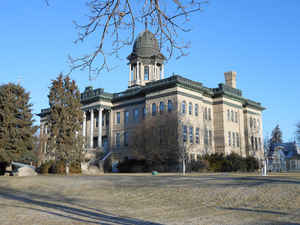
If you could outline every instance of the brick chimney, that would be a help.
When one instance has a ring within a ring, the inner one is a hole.
[[[233,88],[236,88],[236,72],[234,71],[228,71],[230,72],[225,72],[224,75],[225,75],[225,79],[226,85],[227,85]]]

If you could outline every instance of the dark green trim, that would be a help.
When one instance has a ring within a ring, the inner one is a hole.
[[[243,107],[236,104],[221,100],[219,101],[213,102],[213,105],[217,105],[222,104],[233,107],[240,109],[243,109]]]
[[[138,101],[132,102],[124,104],[123,104],[116,106],[112,107],[113,110],[117,110],[125,107],[130,106],[142,104],[145,104],[145,100],[140,100]]]
[[[260,114],[258,113],[247,110],[245,110],[242,112],[254,115],[259,115],[260,117]]]

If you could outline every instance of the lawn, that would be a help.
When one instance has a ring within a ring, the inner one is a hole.
[[[185,176],[174,174],[163,174],[155,177],[148,174],[111,174],[100,176],[50,176],[22,177],[0,177],[0,225],[20,224],[24,225],[39,224],[124,224],[128,225],[141,224],[234,224],[261,224],[300,225],[300,173],[287,173],[285,174],[276,174],[266,177],[262,177],[257,174],[193,174]]]

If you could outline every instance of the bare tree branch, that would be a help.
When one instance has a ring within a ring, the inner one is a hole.
[[[111,67],[108,62],[108,56],[119,57],[119,52],[122,48],[133,44],[135,38],[136,30],[145,24],[149,24],[149,30],[153,32],[159,43],[161,50],[166,56],[168,61],[177,51],[176,59],[187,54],[186,50],[189,48],[189,43],[180,43],[178,40],[182,33],[189,32],[191,29],[189,25],[190,21],[190,16],[202,11],[202,7],[208,1],[198,0],[145,0],[141,1],[127,0],[86,0],[86,5],[89,11],[87,23],[82,23],[74,22],[76,28],[79,32],[78,37],[74,43],[87,42],[89,37],[98,37],[97,46],[93,51],[83,56],[77,57],[69,57],[71,68],[70,72],[77,69],[89,71],[90,79],[93,75],[97,76],[104,70],[110,71]],[[49,0],[45,0],[47,5]]]

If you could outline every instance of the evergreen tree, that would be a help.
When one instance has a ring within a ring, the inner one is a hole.
[[[0,88],[0,162],[4,162],[9,163],[12,161],[19,161],[29,163],[35,159],[34,154],[32,150],[34,149],[34,134],[38,128],[35,126],[33,126],[33,115],[31,111],[32,104],[29,103],[30,97],[29,93],[25,91],[25,89],[19,85],[8,83],[10,84],[1,85]]]
[[[273,130],[271,135],[270,144],[272,145],[278,143],[282,143],[282,133],[278,124]]]
[[[81,161],[81,156],[83,144],[83,139],[80,131],[83,120],[83,113],[81,109],[80,96],[80,92],[74,80],[71,80],[69,76],[64,77],[61,73],[56,80],[52,80],[52,85],[50,88],[49,100],[50,108],[49,122],[50,128],[50,135],[48,148],[48,152],[52,154],[56,160],[60,160],[64,162],[67,168],[72,163],[75,162]],[[66,168],[66,172],[68,173],[68,171]]]

